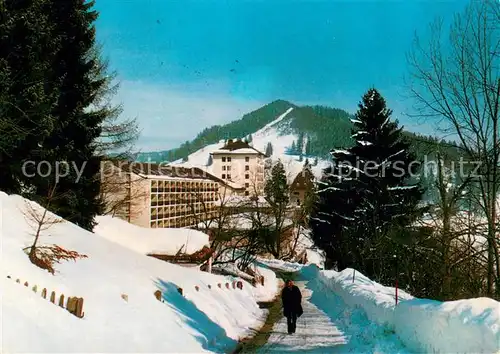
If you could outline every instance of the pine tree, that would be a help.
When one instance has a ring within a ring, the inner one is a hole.
[[[305,155],[307,156],[311,156],[312,152],[312,149],[310,140],[309,137],[306,141],[305,146]]]
[[[297,151],[295,139],[292,143],[291,147],[289,149],[289,154],[292,155],[296,155],[297,153]]]
[[[274,221],[273,226],[269,233],[266,233],[267,237],[264,241],[265,245],[269,252],[277,258],[280,257],[282,233],[283,226],[286,215],[286,211],[289,201],[289,188],[284,167],[280,160],[272,168],[270,177],[266,182],[264,189],[264,197],[270,206]]]
[[[35,160],[39,158],[41,145],[44,139],[51,133],[54,120],[51,110],[57,99],[57,92],[47,82],[47,73],[51,70],[53,61],[53,53],[58,45],[51,33],[52,24],[47,14],[45,1],[38,0],[30,1],[2,1],[0,8],[0,83],[0,190],[10,193],[20,194],[34,191],[30,185],[36,173],[36,169],[32,164],[24,165],[25,161]]]
[[[297,138],[296,148],[297,154],[302,154],[304,150],[304,142],[305,144],[304,138],[304,134],[303,132],[299,132],[298,139]]]
[[[57,120],[52,133],[43,143],[44,150],[52,160],[69,161],[82,170],[78,177],[76,171],[70,168],[70,174],[59,181],[58,190],[65,196],[53,204],[53,209],[61,216],[88,230],[93,230],[95,216],[100,213],[102,205],[99,199],[100,182],[99,178],[101,157],[96,154],[96,144],[101,135],[103,123],[115,113],[109,106],[100,107],[99,102],[103,93],[108,90],[106,75],[96,49],[95,24],[98,14],[93,10],[94,2],[77,0],[52,0],[48,9],[50,18],[54,24],[52,35],[59,40],[59,47],[54,57],[54,70],[50,80],[59,90],[57,104],[54,108],[52,114]]]
[[[388,260],[390,256],[388,250],[396,248],[402,235],[408,235],[402,229],[413,222],[422,211],[418,206],[423,192],[418,184],[408,185],[409,176],[417,174],[418,165],[410,165],[416,158],[410,151],[410,145],[403,137],[397,122],[390,121],[391,111],[386,108],[385,99],[374,89],[370,89],[364,96],[354,120],[353,136],[356,145],[347,150],[332,150],[335,165],[325,172],[318,206],[318,215],[328,216],[326,221],[331,223],[330,240],[319,240],[333,245],[332,256],[338,258],[343,266],[355,266],[367,275],[382,279],[393,271],[393,266]],[[315,224],[317,229],[325,227]]]
[[[266,147],[265,152],[266,157],[271,157],[273,153],[273,147],[271,143],[272,142],[268,142]]]

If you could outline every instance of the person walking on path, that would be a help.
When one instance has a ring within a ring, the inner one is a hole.
[[[290,334],[295,333],[296,329],[296,321],[303,313],[302,304],[301,306],[302,295],[298,287],[294,285],[293,280],[287,280],[284,288],[281,295],[284,315],[287,319],[288,333]]]

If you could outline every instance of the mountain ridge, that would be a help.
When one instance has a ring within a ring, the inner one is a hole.
[[[344,110],[322,106],[300,106],[286,100],[277,99],[255,110],[245,114],[240,118],[223,125],[215,125],[204,129],[191,140],[185,142],[177,148],[166,150],[143,152],[136,154],[135,159],[142,162],[153,161],[171,162],[185,158],[194,152],[208,145],[232,138],[243,138],[248,137],[268,124],[272,122],[289,108],[293,108],[292,120],[288,117],[289,124],[288,128],[283,128],[283,133],[290,133],[302,130],[312,136],[318,135],[317,127],[326,124],[328,130],[342,130],[342,140],[347,140],[346,134],[350,135],[351,124],[349,119],[353,116]],[[323,157],[331,147],[315,143],[310,153]],[[335,127],[330,125],[333,119],[339,125]],[[324,136],[317,139],[311,139],[315,141],[324,140]]]
[[[277,117],[292,108],[291,112],[278,123],[277,130],[271,140],[279,139],[287,135],[287,146],[285,154],[324,159],[329,159],[329,153],[332,149],[349,147],[354,143],[351,137],[353,125],[351,121],[353,115],[342,109],[319,105],[308,105],[300,106],[286,100],[277,99],[255,110],[245,114],[240,118],[223,125],[215,125],[204,129],[191,140],[174,149],[138,153],[135,157],[135,161],[146,162],[150,161],[159,162],[172,162],[186,159],[192,154],[210,145],[218,143],[222,140],[233,139],[243,139],[252,140],[252,135],[259,131],[269,124],[275,121]],[[404,135],[410,139],[415,150],[420,156],[428,152],[429,143],[436,144],[444,143],[448,145],[453,143],[439,142],[436,138],[419,135],[405,130]],[[447,149],[455,150],[457,149],[448,146]]]

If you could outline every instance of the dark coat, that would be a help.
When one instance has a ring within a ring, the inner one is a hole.
[[[292,314],[296,314],[299,318],[302,315],[303,311],[301,304],[302,295],[298,287],[294,285],[290,288],[286,287],[282,291],[281,298],[282,296],[282,300],[284,315],[286,318]]]

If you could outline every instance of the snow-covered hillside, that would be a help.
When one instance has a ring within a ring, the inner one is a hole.
[[[8,353],[31,352],[59,353],[164,352],[190,353],[231,351],[240,337],[247,335],[248,329],[258,327],[266,313],[257,306],[255,295],[263,296],[264,289],[256,289],[245,282],[242,290],[224,287],[225,283],[237,278],[219,276],[167,263],[144,255],[144,249],[133,246],[141,243],[132,239],[141,236],[146,239],[152,235],[135,233],[124,227],[116,229],[102,227],[107,222],[100,219],[99,234],[88,232],[71,223],[63,221],[44,231],[40,240],[41,245],[55,244],[88,256],[84,259],[55,264],[56,273],[53,275],[33,265],[22,249],[33,242],[32,230],[23,212],[28,202],[42,212],[41,207],[18,196],[9,196],[0,191],[0,223],[2,254],[0,265],[2,314],[1,352]],[[57,294],[57,301],[61,295],[84,297],[84,316],[81,320],[48,300],[52,290]],[[154,249],[169,249],[171,242],[166,235],[164,247],[157,237],[153,244]],[[164,302],[158,301],[153,294],[158,290],[162,291]],[[48,289],[47,300],[41,297],[42,288]],[[271,283],[269,288],[275,291],[277,285]],[[177,291],[178,287],[183,288],[183,296]],[[121,241],[117,232],[121,233],[125,241]],[[31,288],[37,284],[36,294]],[[28,281],[28,288],[22,285]]]
[[[291,106],[273,121],[252,134],[252,140],[250,144],[258,150],[264,153],[268,143],[272,143],[273,151],[271,158],[274,160],[281,160],[287,173],[287,176],[290,182],[300,173],[303,167],[305,160],[301,161],[299,156],[295,155],[289,155],[287,151],[294,141],[298,140],[298,135],[288,133],[288,128],[293,110]],[[212,167],[207,165],[210,153],[223,147],[225,142],[221,141],[218,143],[209,145],[189,155],[187,161],[176,161],[175,164],[186,167],[197,167],[205,170],[212,174]],[[328,165],[328,161],[324,160],[318,159],[318,164],[312,167],[312,171],[317,178],[319,178],[323,169]],[[246,138],[244,137],[231,137],[234,138]]]

